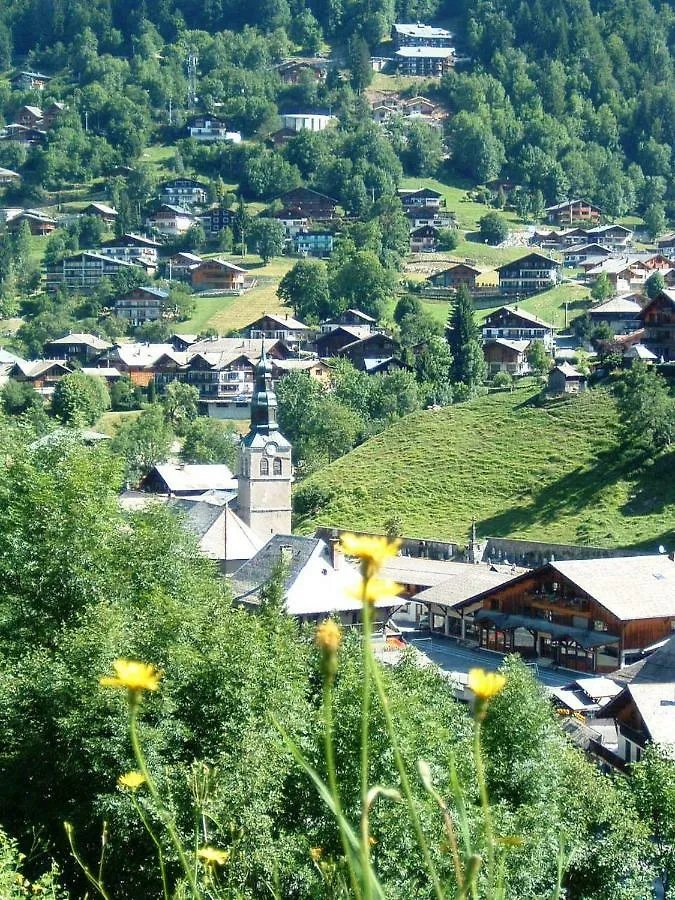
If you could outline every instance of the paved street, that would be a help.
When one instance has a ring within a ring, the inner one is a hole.
[[[423,635],[418,632],[404,630],[405,639],[416,647],[444,671],[467,673],[471,668],[478,667],[488,670],[497,670],[505,657],[501,654],[485,650],[468,648],[458,645],[456,641],[438,636]],[[576,673],[564,670],[536,667],[536,678],[547,687],[557,687],[565,685],[574,679]]]

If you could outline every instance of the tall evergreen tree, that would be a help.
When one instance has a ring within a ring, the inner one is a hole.
[[[446,337],[452,353],[453,361],[452,371],[453,381],[463,383],[473,392],[485,378],[485,363],[480,340],[480,332],[474,318],[474,310],[471,294],[465,286],[461,286],[458,291],[448,319]]]

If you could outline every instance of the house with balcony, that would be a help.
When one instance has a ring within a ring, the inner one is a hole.
[[[643,342],[649,350],[659,358],[667,362],[675,361],[675,290],[664,289],[645,305],[640,314],[640,319],[644,332]]]
[[[18,111],[15,118],[17,123],[29,127],[37,127],[43,120],[43,112],[41,108],[31,105],[23,105]]]
[[[123,270],[136,268],[134,264],[88,251],[83,251],[69,257],[65,257],[62,261],[47,268],[47,290],[52,292],[57,290],[61,287],[82,293],[87,293],[95,288],[103,278],[111,277]]]
[[[474,292],[477,286],[476,281],[482,274],[481,270],[473,266],[466,263],[457,263],[439,272],[435,273],[427,278],[428,283],[432,286],[438,288],[446,288],[452,291],[456,290],[460,287],[465,287]]]
[[[139,286],[123,297],[117,299],[114,306],[115,314],[129,323],[133,327],[161,319],[165,314],[166,306],[169,296],[169,291],[153,286]]]
[[[324,359],[330,359],[339,355],[340,351],[345,347],[368,337],[373,333],[370,326],[354,325],[338,325],[330,329],[323,331],[315,337],[313,345],[318,357]]]
[[[642,327],[640,317],[642,310],[641,304],[628,297],[615,297],[589,309],[589,315],[594,325],[607,324],[615,334],[631,334]]]
[[[635,290],[643,285],[651,273],[639,259],[608,257],[596,266],[584,267],[588,279],[593,282],[601,275],[606,275],[615,293],[620,294]]]
[[[411,231],[409,239],[410,253],[435,252],[438,242],[440,234],[438,229],[431,225],[425,225]]]
[[[108,226],[113,225],[119,215],[117,210],[106,204],[98,202],[92,202],[82,209],[81,214],[88,216],[94,216],[102,220]]]
[[[139,235],[128,233],[104,242],[98,252],[102,255],[132,263],[142,261],[147,264],[156,267],[158,263],[158,253],[161,245],[153,239]]]
[[[254,340],[264,339],[268,341],[280,340],[292,348],[297,348],[308,341],[311,336],[311,329],[303,323],[289,315],[264,314],[241,331],[246,338]]]
[[[309,256],[321,258],[327,258],[332,254],[334,243],[334,236],[329,232],[315,231],[311,230],[307,231],[302,230],[297,232],[293,238],[293,245],[295,253],[301,256]]]
[[[446,205],[445,199],[442,193],[430,188],[419,188],[421,189],[401,190],[398,191],[398,196],[405,209],[419,207],[437,209]]]
[[[65,361],[45,359],[28,361],[18,360],[12,365],[7,374],[10,379],[31,384],[34,389],[44,395],[50,395],[53,391],[56,384],[65,376],[73,371]]]
[[[190,270],[190,278],[193,289],[197,291],[215,291],[238,292],[243,291],[246,285],[246,270],[234,264],[221,259],[208,259],[203,261]]]
[[[454,65],[455,59],[455,50],[451,47],[442,48],[427,46],[405,46],[395,52],[399,73],[406,76],[440,77],[450,71]]]
[[[553,344],[554,326],[517,307],[504,306],[487,316],[484,322],[482,330],[483,342],[499,338],[514,341],[526,340],[530,342],[534,340],[542,341],[547,349],[551,351]]]
[[[532,252],[511,262],[504,264],[496,269],[499,275],[499,286],[502,294],[509,294],[526,295],[550,288],[556,284],[558,279],[558,272],[561,266],[559,262],[537,252]]]
[[[675,561],[665,555],[581,559],[551,562],[464,600],[457,610],[460,616],[471,615],[479,646],[505,653],[519,652],[525,659],[541,659],[573,670],[597,673],[612,672],[640,658],[646,649],[670,637],[675,625]]]
[[[371,331],[376,329],[377,323],[376,319],[357,309],[350,308],[329,320],[320,323],[320,333],[325,333],[330,332],[342,326],[359,327]]]
[[[530,340],[510,340],[503,338],[496,338],[486,341],[483,345],[483,351],[487,367],[488,374],[491,378],[499,372],[506,372],[515,377],[525,375],[531,372],[527,357],[527,349],[530,344]]]
[[[281,222],[284,227],[287,239],[293,239],[299,232],[308,230],[309,220],[306,215],[297,210],[286,208],[276,213],[274,217]]]
[[[10,233],[14,233],[19,230],[24,221],[29,227],[32,236],[43,236],[51,234],[58,226],[57,220],[37,210],[23,210],[7,221],[7,229]]]
[[[159,198],[161,203],[180,207],[185,209],[206,205],[207,192],[204,184],[195,179],[184,177],[177,177],[161,185]]]
[[[177,206],[167,203],[163,203],[156,211],[150,214],[147,220],[147,225],[155,231],[169,237],[175,237],[186,233],[197,221],[194,215],[185,208]]]
[[[11,78],[11,82],[13,87],[17,90],[37,90],[42,91],[51,79],[51,76],[38,72],[30,70],[25,70],[19,72]]]
[[[451,32],[443,28],[420,23],[395,23],[392,28],[391,37],[397,50],[404,47],[452,48],[453,36]]]
[[[45,342],[44,348],[50,359],[59,360],[65,360],[69,362],[77,361],[83,365],[94,361],[105,351],[111,348],[112,344],[95,335],[87,333],[70,333],[62,337]]]
[[[302,217],[316,221],[332,220],[336,216],[337,200],[321,193],[304,187],[297,187],[286,192],[278,198],[282,204],[285,210],[290,210]]]
[[[585,200],[578,199],[576,200],[568,200],[551,206],[546,209],[547,222],[560,226],[568,226],[576,222],[588,222],[592,224],[599,224],[601,217],[601,210],[596,206]]]
[[[418,206],[410,206],[404,211],[411,230],[426,226],[431,226],[435,228],[457,228],[456,214],[441,208]]]
[[[591,261],[597,264],[611,255],[612,250],[596,242],[592,243],[586,243],[576,244],[563,250],[563,254],[564,265],[574,268]]]
[[[607,225],[599,226],[586,230],[586,236],[589,240],[614,250],[625,250],[632,241],[634,232],[630,229],[618,224],[609,224]]]
[[[371,333],[359,339],[345,345],[338,350],[336,355],[349,360],[357,369],[372,374],[379,371],[387,371],[392,368],[400,368],[399,358],[401,351],[400,343],[392,337],[384,333]],[[335,331],[330,334],[335,336]]]
[[[242,139],[240,131],[229,131],[225,123],[218,119],[205,116],[200,116],[193,120],[187,129],[190,138],[202,142],[221,142],[240,143]]]

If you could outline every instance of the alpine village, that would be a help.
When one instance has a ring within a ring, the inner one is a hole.
[[[0,900],[666,900],[675,898],[675,8],[670,0],[162,0],[2,0],[0,15]]]

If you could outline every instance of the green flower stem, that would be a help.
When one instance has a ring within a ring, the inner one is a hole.
[[[437,900],[444,900],[444,894],[436,868],[433,862],[429,848],[424,835],[418,811],[411,791],[410,784],[400,750],[388,702],[377,663],[371,654],[368,661],[368,666],[372,671],[373,679],[382,708],[389,738],[391,743],[403,793],[407,804],[409,813],[416,835],[418,843],[424,858],[428,873],[431,879]]]
[[[481,805],[483,814],[484,828],[487,854],[488,888],[490,894],[494,889],[494,834],[490,806],[488,797],[486,777],[482,754],[481,739],[482,723],[481,712],[475,719],[474,740],[474,757],[479,788]]]
[[[164,900],[169,900],[169,893],[163,852],[161,845],[148,821],[146,816],[142,808],[135,795],[132,793],[132,801],[141,821],[156,847],[158,854],[159,863],[162,880]]]
[[[368,789],[369,773],[369,725],[371,698],[370,660],[371,654],[371,611],[367,596],[368,577],[364,577],[363,581],[362,596],[362,613],[363,627],[362,638],[363,660],[363,682],[361,728],[361,852],[364,886],[364,897],[368,900],[372,898],[370,868]]]
[[[98,892],[104,900],[111,900],[103,885],[101,880],[97,879],[92,873],[78,853],[75,847],[74,840],[74,834],[72,825],[68,822],[64,822],[64,825],[72,854],[78,864],[89,882]]]
[[[139,742],[137,721],[139,702],[139,698],[136,692],[129,691],[129,728],[132,747],[139,769],[146,780],[147,787],[177,853],[182,867],[187,878],[194,900],[200,900],[200,894],[193,869],[188,860],[183,846],[171,816],[162,801],[154,781],[148,770],[143,752]]]
[[[323,693],[324,729],[324,742],[327,771],[328,786],[338,812],[337,819],[340,837],[352,887],[355,897],[361,900],[362,894],[359,886],[357,877],[352,865],[352,852],[342,825],[343,812],[338,788],[334,755],[333,732],[333,709],[332,700],[333,676],[330,672],[324,676]]]

